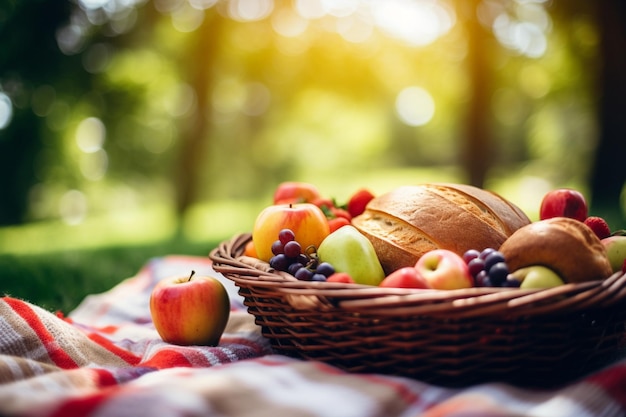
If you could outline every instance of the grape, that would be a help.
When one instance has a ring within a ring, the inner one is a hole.
[[[463,258],[465,262],[469,264],[469,262],[476,258],[477,258],[480,256],[480,252],[478,250],[474,249],[469,249],[471,250],[467,250],[463,255]]]
[[[284,244],[295,240],[295,234],[292,230],[288,229],[283,229],[279,231],[278,235],[278,239]]]
[[[475,283],[477,287],[490,287],[493,285],[492,284],[489,277],[487,273],[487,271],[483,270],[479,272],[475,278]]]
[[[284,245],[284,254],[289,258],[295,259],[296,258],[301,254],[301,245],[296,241],[293,240],[288,242]]]
[[[509,275],[502,285],[504,287],[510,287],[514,288],[516,287],[520,287],[521,283],[519,280],[512,275]]]
[[[478,257],[473,259],[468,263],[468,265],[469,271],[472,276],[475,277],[477,276],[479,272],[485,269],[485,262],[482,258]]]
[[[311,281],[321,282],[325,282],[327,278],[326,276],[320,273],[314,273],[311,278]]]
[[[295,274],[299,269],[304,267],[305,266],[301,263],[296,261],[289,265],[287,271],[290,274],[295,276]]]
[[[485,268],[488,272],[489,271],[491,267],[497,263],[504,262],[505,262],[505,260],[504,256],[501,252],[494,250],[486,256],[485,261]]]
[[[289,265],[289,261],[287,257],[283,254],[280,254],[276,255],[271,258],[269,263],[271,267],[277,270],[284,271],[286,271]]]
[[[320,273],[326,277],[328,277],[334,273],[335,271],[334,267],[331,264],[327,262],[321,262],[317,267],[316,269],[316,273]]]
[[[302,264],[302,265],[306,265],[310,262],[310,258],[306,255],[302,253],[295,259],[295,262],[298,262]]]
[[[275,240],[277,241],[274,241],[271,247],[271,250],[274,255],[276,255],[284,253],[284,247],[283,243],[279,240]]]
[[[489,268],[487,274],[491,282],[495,286],[500,286],[506,281],[509,274],[509,268],[505,262],[498,262]]]
[[[297,279],[305,281],[310,281],[313,275],[314,275],[312,271],[305,267],[302,267],[296,271],[295,275],[294,275]]]
[[[481,251],[479,256],[483,259],[485,260],[490,253],[495,252],[495,249],[491,248],[486,248]]]

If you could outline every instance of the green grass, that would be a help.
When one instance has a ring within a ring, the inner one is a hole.
[[[103,292],[111,288],[123,280],[136,274],[151,258],[169,254],[179,254],[205,256],[218,242],[190,242],[181,238],[174,238],[151,244],[105,247],[97,249],[65,250],[40,254],[0,254],[0,293],[29,301],[51,311],[61,311],[66,314],[75,308],[86,295]]]

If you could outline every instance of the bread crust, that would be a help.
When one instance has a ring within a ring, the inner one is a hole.
[[[516,230],[530,222],[527,216],[517,207],[493,192],[466,185],[443,183],[430,183],[400,187],[370,201],[364,213],[352,220],[353,225],[371,240],[384,269],[387,274],[405,266],[413,266],[423,254],[433,249],[441,248],[450,250],[460,255],[469,249],[497,248]]]
[[[605,247],[591,229],[582,222],[574,219],[563,217],[558,217],[535,222],[521,228],[511,235],[501,246],[500,250],[504,255],[510,270],[514,271],[521,268],[534,265],[541,265],[551,268],[566,282],[577,283],[587,281],[604,279],[612,275],[612,269],[606,253]]]

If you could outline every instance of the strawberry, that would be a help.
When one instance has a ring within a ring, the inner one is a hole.
[[[329,218],[328,221],[329,226],[330,230],[331,233],[344,226],[350,224],[350,220],[349,220],[344,217],[335,217],[333,218]]]
[[[589,216],[584,220],[584,224],[591,228],[598,237],[599,239],[603,239],[610,236],[611,232],[609,227],[607,223],[602,217],[594,216]]]
[[[375,197],[373,193],[366,189],[360,189],[352,195],[348,202],[346,206],[347,210],[352,217],[356,217],[364,212],[367,204]]]
[[[343,272],[336,272],[328,277],[326,281],[327,282],[352,283],[351,284],[355,283],[355,282],[351,276],[347,273]]]

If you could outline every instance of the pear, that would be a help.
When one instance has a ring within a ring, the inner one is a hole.
[[[626,259],[626,236],[620,235],[613,235],[615,236],[608,237],[601,240],[606,249],[608,258],[612,269],[614,273],[621,271],[623,266]]]
[[[346,225],[329,234],[322,242],[317,251],[320,262],[327,262],[331,264],[337,272],[344,272],[350,275],[356,283],[360,284],[377,286],[385,278],[385,274],[372,244],[369,239],[357,230],[354,226]]]
[[[542,265],[531,265],[533,266],[524,267],[514,271],[512,275],[521,282],[520,288],[524,289],[537,288],[550,288],[565,284],[560,276],[554,270]]]

